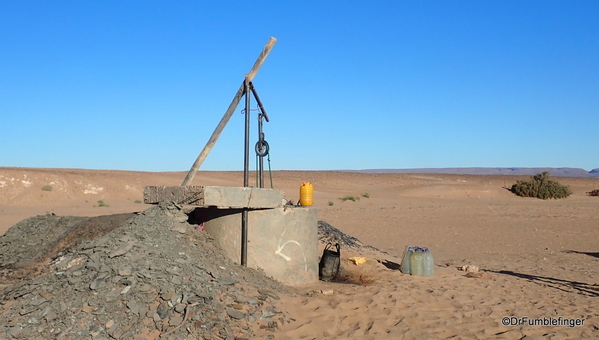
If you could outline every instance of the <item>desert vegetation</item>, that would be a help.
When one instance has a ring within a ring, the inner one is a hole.
[[[345,201],[349,200],[353,202],[360,200],[360,198],[359,196],[347,195],[339,199],[341,200],[345,202]]]
[[[596,190],[593,190],[589,192],[586,193],[590,196],[599,196],[599,189],[594,189]]]
[[[568,186],[563,185],[556,181],[549,179],[549,172],[546,171],[535,175],[528,181],[519,181],[511,187],[511,191],[515,194],[522,197],[535,197],[541,199],[556,199],[568,197],[572,192]]]

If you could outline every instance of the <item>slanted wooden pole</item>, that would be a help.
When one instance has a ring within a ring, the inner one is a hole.
[[[215,129],[213,133],[203,149],[192,166],[182,184],[182,186],[188,186],[192,181],[197,171],[211,150],[236,109],[241,99],[245,92],[245,78],[241,85],[228,108],[223,117]],[[271,37],[263,49],[261,53],[250,71],[246,76],[247,81],[251,82],[264,62],[277,40],[276,38]]]

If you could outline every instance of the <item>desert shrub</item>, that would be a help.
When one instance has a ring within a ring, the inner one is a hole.
[[[366,198],[370,198],[370,194],[367,192],[361,195]]]
[[[135,200],[134,203],[140,204],[143,202],[140,200]]]
[[[53,189],[54,188],[50,185],[45,185],[40,188],[44,191],[52,191]]]
[[[328,205],[331,206],[335,205],[334,204],[334,202],[332,201],[328,201]]]
[[[98,200],[97,203],[98,203],[98,207],[108,207],[107,203],[106,205],[105,202],[102,200]]]
[[[355,202],[360,199],[358,196],[354,196],[348,195],[346,196],[345,196],[341,198],[340,199],[340,200],[345,201],[349,200]]]
[[[572,193],[568,186],[563,185],[556,181],[549,179],[549,172],[546,171],[535,175],[528,181],[519,181],[511,187],[511,191],[515,194],[522,197],[535,197],[541,199],[556,199],[568,197]]]
[[[588,195],[593,196],[599,196],[599,189],[595,189],[597,190],[593,190],[589,192],[587,192]]]

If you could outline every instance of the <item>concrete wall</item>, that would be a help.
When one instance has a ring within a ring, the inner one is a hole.
[[[261,269],[268,275],[279,281],[289,285],[296,286],[312,283],[318,281],[318,264],[319,260],[317,226],[317,213],[315,208],[301,207],[283,207],[271,209],[253,210],[248,211],[248,250],[247,265],[252,268]],[[241,209],[211,209],[197,214],[206,216],[205,230],[217,241],[233,261],[240,264],[241,254]]]
[[[223,209],[238,208],[248,208],[253,209],[272,208],[279,207],[283,205],[284,196],[283,192],[279,190],[250,187],[197,186],[145,186],[143,195],[145,204],[157,204],[164,201],[172,201],[179,204],[194,205],[206,207],[212,206]]]

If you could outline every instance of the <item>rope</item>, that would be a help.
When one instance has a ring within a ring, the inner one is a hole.
[[[270,159],[270,153],[268,153],[267,156],[267,158],[269,170],[270,179],[271,189],[274,189],[273,185],[272,176],[271,166]]]
[[[259,187],[259,163],[258,165],[259,159],[259,157],[256,153],[256,172],[255,170],[256,176],[256,187]]]
[[[273,184],[272,172],[271,168],[270,153],[268,153],[267,156],[268,168],[270,180],[270,183],[271,189],[274,189]],[[256,155],[256,172],[255,170],[256,176],[256,187],[260,186],[259,185],[259,157],[261,156]]]

